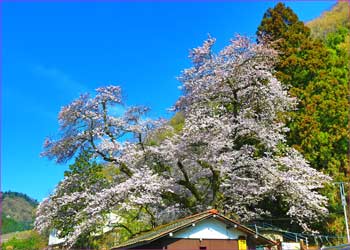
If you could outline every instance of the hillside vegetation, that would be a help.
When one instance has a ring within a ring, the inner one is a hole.
[[[331,55],[333,66],[329,68],[327,75],[334,75],[336,76],[332,82],[333,86],[332,89],[339,89],[340,86],[344,86],[343,94],[337,93],[334,97],[339,105],[343,99],[343,105],[345,105],[347,112],[342,113],[343,108],[329,108],[330,112],[333,112],[343,118],[343,125],[332,122],[335,129],[329,129],[329,131],[339,130],[335,133],[330,132],[329,141],[333,138],[339,138],[341,134],[346,135],[343,150],[338,147],[327,149],[319,152],[325,155],[332,154],[328,163],[328,170],[330,170],[332,165],[335,167],[331,170],[333,179],[337,181],[342,181],[349,182],[350,178],[350,171],[349,167],[346,163],[347,158],[346,154],[349,150],[348,142],[349,140],[349,122],[347,118],[349,115],[349,101],[345,101],[349,92],[350,66],[350,3],[346,1],[339,2],[329,11],[324,12],[320,17],[306,24],[311,30],[311,36],[315,39],[320,39],[328,50]],[[340,234],[345,231],[344,218],[343,220],[341,202],[339,197],[338,186],[324,190],[329,199],[329,207],[330,215],[326,225],[329,232]],[[343,158],[343,164],[332,164],[337,162],[337,160]]]
[[[257,33],[261,41],[270,43],[273,47],[280,51],[279,61],[276,66],[276,77],[289,87],[289,93],[299,100],[297,110],[290,113],[288,143],[304,155],[312,167],[330,175],[335,182],[340,181],[349,182],[350,171],[348,167],[347,159],[349,135],[348,119],[349,115],[349,103],[348,99],[349,87],[349,53],[350,49],[349,29],[350,25],[349,16],[349,3],[339,2],[331,10],[324,13],[319,17],[305,25],[291,9],[280,3],[266,12]],[[321,191],[328,199],[328,207],[329,213],[328,218],[321,223],[314,226],[317,230],[326,234],[341,235],[345,229],[341,203],[339,196],[339,187],[335,185],[330,185]]]
[[[2,232],[3,234],[12,232],[21,231],[27,230],[33,228],[34,215],[34,211],[38,204],[35,200],[31,198],[24,194],[15,192],[4,192],[2,195]]]
[[[336,31],[340,28],[344,28],[350,29],[350,15],[349,2],[345,1],[343,2],[339,2],[329,11],[324,12],[320,17],[315,19],[311,21],[306,24],[311,30],[311,37],[325,39],[328,34]]]

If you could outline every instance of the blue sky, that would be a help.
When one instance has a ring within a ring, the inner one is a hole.
[[[217,49],[225,46],[234,33],[253,36],[267,7],[273,7],[277,2],[267,1],[215,2],[153,2],[103,2],[38,2],[2,2],[2,92],[1,145],[2,189],[23,192],[39,200],[49,195],[62,176],[67,166],[56,164],[39,156],[45,136],[56,136],[58,132],[57,115],[61,107],[69,103],[81,93],[90,92],[100,86],[114,84],[122,86],[127,105],[140,104],[151,106],[151,117],[169,117],[168,108],[172,106],[180,94],[176,78],[182,70],[189,66],[188,53],[190,49],[199,45],[206,38],[208,33],[217,38]],[[323,11],[331,8],[335,1],[301,1],[299,2],[286,2],[297,14],[301,20],[308,21],[320,15]]]

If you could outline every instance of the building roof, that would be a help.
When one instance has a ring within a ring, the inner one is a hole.
[[[212,209],[207,211],[186,217],[169,223],[164,225],[159,226],[151,230],[133,238],[127,241],[112,248],[112,250],[115,249],[134,247],[144,245],[163,237],[167,236],[171,233],[173,233],[190,226],[194,223],[196,223],[209,218],[215,218],[227,224],[234,226],[239,230],[244,232],[249,235],[254,235],[258,244],[263,245],[275,245],[276,243],[265,237],[257,233],[249,228],[242,225],[237,222],[226,217],[222,215],[215,209]]]

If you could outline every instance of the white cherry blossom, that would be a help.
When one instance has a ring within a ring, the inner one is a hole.
[[[310,224],[326,215],[326,198],[317,192],[329,181],[329,177],[311,168],[302,155],[285,144],[285,112],[294,108],[296,100],[290,97],[282,85],[273,75],[273,68],[276,57],[275,51],[260,44],[252,43],[248,38],[237,36],[230,44],[217,54],[211,51],[216,39],[210,38],[201,46],[192,50],[189,57],[193,60],[193,67],[184,70],[180,78],[183,94],[173,108],[185,116],[184,126],[179,133],[163,120],[154,121],[144,118],[148,109],[142,106],[127,108],[123,116],[115,117],[109,109],[122,104],[120,87],[112,86],[97,89],[96,97],[83,95],[60,111],[59,120],[61,127],[59,140],[46,140],[44,155],[61,163],[70,159],[83,149],[93,153],[94,157],[105,164],[111,164],[121,172],[113,178],[108,188],[94,187],[85,187],[81,192],[67,193],[70,184],[84,182],[76,175],[63,180],[52,195],[40,204],[35,225],[38,230],[43,231],[53,226],[51,222],[53,218],[59,218],[60,207],[70,204],[83,203],[82,209],[70,211],[75,215],[74,226],[68,236],[67,246],[71,247],[82,234],[91,232],[105,221],[104,217],[110,210],[120,215],[134,209],[147,208],[138,218],[153,226],[186,215],[214,207],[228,215],[237,216],[242,222],[273,215],[273,208],[265,205],[275,201],[287,207],[286,214],[306,230],[311,230]]]

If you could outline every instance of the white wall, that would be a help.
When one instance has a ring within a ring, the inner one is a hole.
[[[60,238],[56,235],[58,235],[58,231],[55,229],[53,229],[50,233],[49,238],[48,245],[51,246],[60,244],[65,242],[66,239],[64,238]]]
[[[227,229],[227,224],[224,223],[214,218],[210,218],[197,223],[193,226],[184,229],[178,232],[174,233],[172,237],[177,238],[201,239],[237,239],[241,236],[246,236],[246,234],[232,227],[232,228]]]

